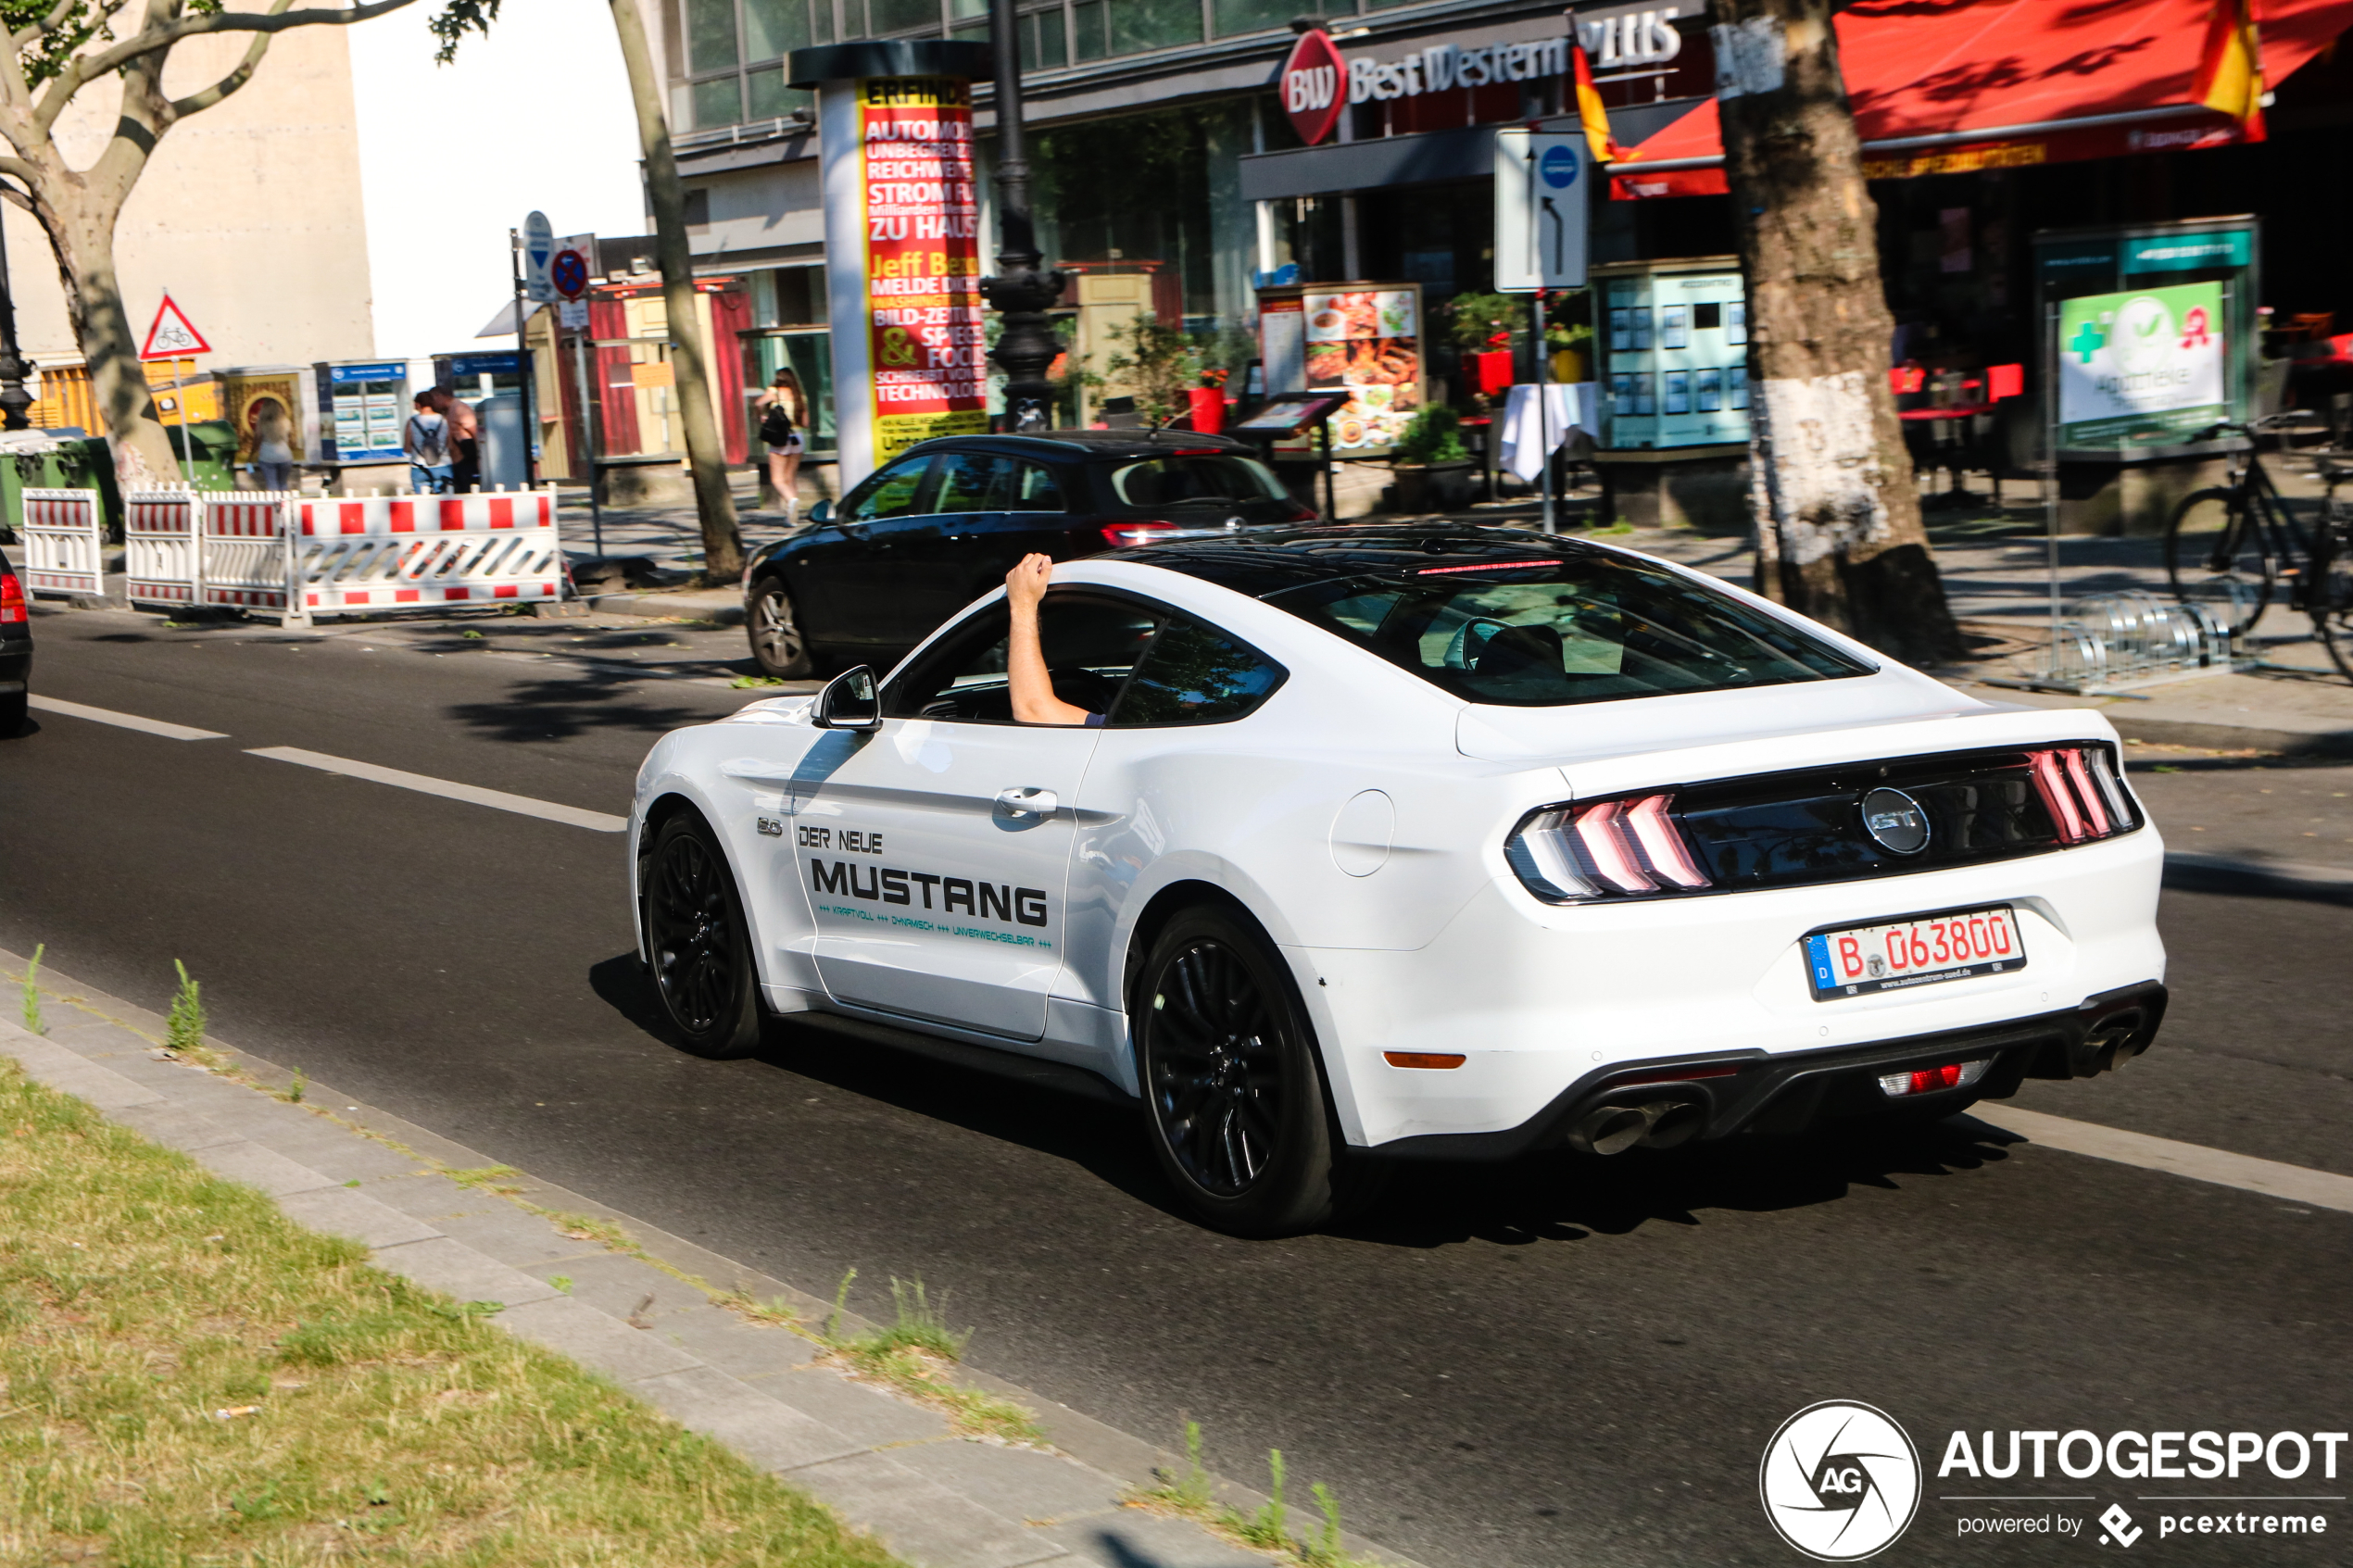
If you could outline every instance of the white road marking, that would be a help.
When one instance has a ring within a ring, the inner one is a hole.
[[[250,748],[246,754],[288,762],[322,771],[600,832],[616,833],[627,831],[627,818],[296,748],[281,747]]]
[[[2018,1109],[1980,1104],[1968,1114],[2045,1147],[2245,1190],[2314,1207],[2353,1212],[2353,1177]]]
[[[56,713],[182,741],[205,740],[228,737],[224,734],[70,702],[33,693],[27,699],[32,709]]]

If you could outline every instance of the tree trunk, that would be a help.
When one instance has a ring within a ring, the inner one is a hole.
[[[1839,69],[1831,0],[1711,0],[1723,144],[1750,299],[1752,484],[1759,592],[1910,662],[1954,659],[1963,650],[1921,520],[1918,489],[1886,375],[1893,331],[1876,257],[1876,209],[1862,179],[1860,146]]]
[[[675,383],[702,534],[707,579],[732,584],[741,577],[745,559],[711,391],[710,358],[697,305],[690,250],[686,230],[684,188],[677,170],[638,0],[610,0],[630,84],[645,161],[648,196],[655,219],[658,262],[662,274]]]
[[[114,239],[119,206],[74,177],[54,177],[35,182],[33,210],[50,240],[59,270],[70,323],[91,375],[95,404],[106,425],[119,488],[124,492],[182,483],[182,470],[168,431],[159,421],[138,354],[140,342],[120,289],[114,258]]]

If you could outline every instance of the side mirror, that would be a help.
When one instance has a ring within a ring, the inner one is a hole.
[[[834,518],[833,503],[828,499],[819,499],[805,515],[809,523],[822,525],[831,522]]]
[[[871,732],[879,726],[879,709],[875,677],[870,666],[861,665],[835,678],[820,693],[812,708],[812,720],[816,728]]]

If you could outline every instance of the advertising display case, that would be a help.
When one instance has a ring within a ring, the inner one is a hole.
[[[361,362],[320,362],[316,367],[322,460],[346,464],[401,461],[403,425],[410,410],[408,366],[405,361],[369,361]]]
[[[1719,257],[1602,265],[1592,269],[1596,299],[1595,342],[1601,350],[1600,382],[1604,413],[1604,447],[1620,450],[1662,450],[1747,442],[1749,435],[1746,299],[1738,259]]]
[[[1423,407],[1426,392],[1421,291],[1417,283],[1365,282],[1287,286],[1259,290],[1260,345],[1267,392],[1346,391],[1350,399],[1331,416],[1327,428],[1333,456],[1346,460],[1388,457],[1406,425]],[[1306,436],[1276,444],[1278,455],[1305,455],[1310,449]]]

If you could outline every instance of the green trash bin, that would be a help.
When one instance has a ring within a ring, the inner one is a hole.
[[[104,437],[55,437],[38,430],[0,434],[0,522],[14,539],[16,526],[22,517],[22,492],[35,488],[95,489],[110,539],[121,539],[121,509],[109,447]]]

